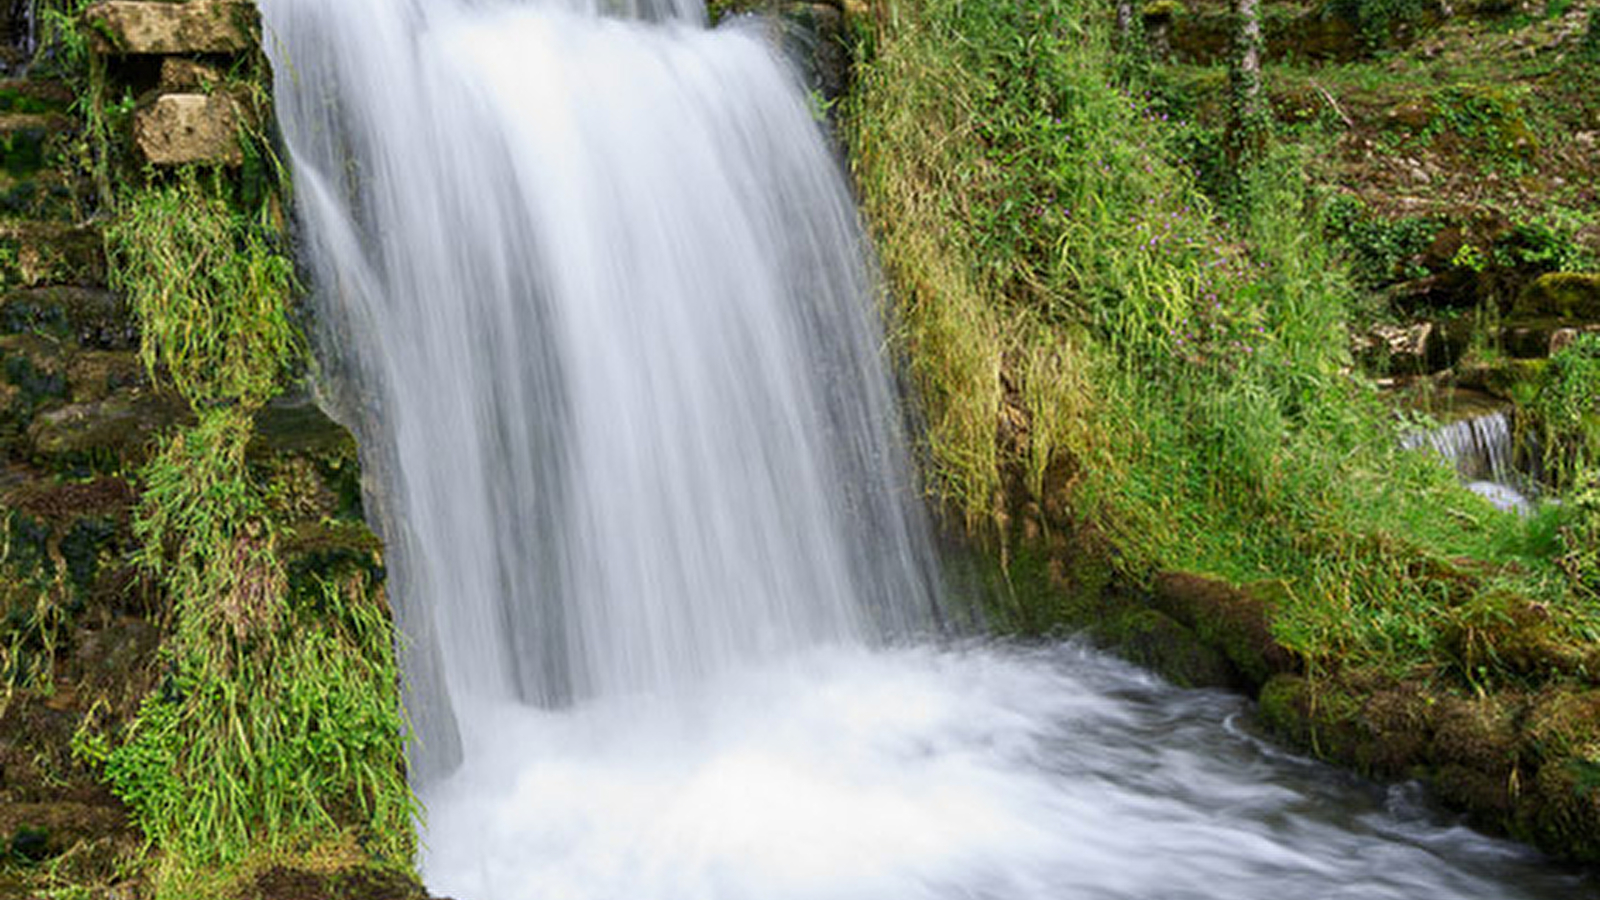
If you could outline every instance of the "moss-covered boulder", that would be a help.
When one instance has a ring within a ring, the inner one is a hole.
[[[1270,629],[1271,613],[1280,598],[1281,586],[1265,582],[1240,588],[1216,579],[1191,573],[1163,572],[1156,577],[1152,592],[1152,605],[1193,630],[1208,645],[1220,650],[1251,686],[1262,686],[1275,674],[1297,671],[1297,663],[1292,653],[1277,642]]]
[[[96,227],[52,221],[0,221],[0,288],[52,285],[104,286],[106,274],[105,253],[100,233]]]
[[[1555,318],[1586,321],[1600,321],[1600,273],[1577,273],[1563,272],[1543,274],[1526,287],[1517,299],[1514,308],[1514,316],[1532,318]]]

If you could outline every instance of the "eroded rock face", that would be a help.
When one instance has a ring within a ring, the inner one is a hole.
[[[97,51],[106,54],[132,55],[197,53],[202,54],[230,54],[244,52],[253,47],[257,16],[254,5],[246,0],[190,0],[184,3],[107,0],[92,7],[84,13]]]
[[[146,159],[155,165],[174,165],[205,162],[239,166],[243,157],[238,135],[242,117],[238,104],[226,94],[167,94],[161,96],[150,106],[136,112],[133,127],[135,144]]]

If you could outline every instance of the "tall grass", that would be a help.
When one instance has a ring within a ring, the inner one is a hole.
[[[1551,600],[1563,591],[1537,530],[1464,490],[1438,461],[1399,450],[1395,420],[1352,368],[1346,324],[1355,297],[1343,262],[1325,242],[1321,197],[1304,179],[1299,149],[1270,143],[1220,185],[1195,173],[1216,173],[1216,160],[1183,155],[1225,143],[1168,113],[1162,94],[1114,54],[1104,5],[1084,0],[1042,0],[997,4],[942,0],[881,0],[873,6],[878,28],[845,121],[864,204],[892,281],[896,347],[906,358],[931,425],[925,458],[939,501],[1004,544],[1020,507],[1050,495],[1068,494],[1073,513],[1112,537],[1126,575],[1136,579],[1160,568],[1183,568],[1245,582],[1269,579],[1279,584],[1274,626],[1280,640],[1311,658],[1355,658],[1401,674],[1438,668],[1459,593],[1485,579],[1432,577],[1468,556],[1528,593]],[[1596,610],[1566,605],[1560,614],[1573,635],[1589,634]]]
[[[138,474],[143,493],[132,528],[141,546],[136,558],[169,598],[161,654],[166,676],[121,735],[82,735],[78,751],[104,765],[105,776],[160,852],[154,892],[161,898],[210,896],[234,890],[221,884],[264,854],[291,854],[342,840],[357,840],[365,854],[403,869],[411,865],[415,801],[406,780],[398,668],[383,590],[367,569],[329,564],[292,589],[279,538],[289,524],[270,501],[274,486],[257,483],[246,460],[257,410],[282,391],[300,357],[301,339],[292,317],[293,267],[270,215],[272,196],[253,212],[223,172],[188,170],[123,191],[106,235],[113,285],[128,296],[142,331],[141,357],[155,381],[170,383],[188,400],[199,422],[176,432]]]
[[[127,294],[143,329],[141,357],[154,376],[160,369],[192,403],[240,402],[254,408],[277,392],[279,381],[299,355],[299,338],[288,316],[294,281],[293,260],[272,245],[271,231],[230,206],[218,173],[207,177],[187,170],[169,184],[138,188],[123,198],[117,219],[106,228],[105,239],[112,264],[112,287]]]

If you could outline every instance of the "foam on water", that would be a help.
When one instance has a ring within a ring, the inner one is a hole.
[[[1249,732],[1244,701],[1220,693],[1180,691],[1074,644],[1033,650],[1012,647],[833,649],[726,674],[682,695],[623,695],[558,713],[506,706],[472,720],[495,723],[459,772],[427,793],[431,819],[425,869],[434,888],[460,898],[779,898],[1014,898],[1158,898],[1430,900],[1572,897],[1593,882],[1551,869],[1531,853],[1431,819],[1369,787],[1272,749]]]

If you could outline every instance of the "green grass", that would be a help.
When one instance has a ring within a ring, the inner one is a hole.
[[[184,172],[171,183],[135,189],[122,199],[117,218],[104,232],[112,269],[112,286],[128,296],[142,327],[141,357],[153,375],[164,374],[192,404],[237,402],[253,409],[277,393],[280,380],[296,362],[302,346],[289,315],[294,282],[293,261],[277,247],[271,229],[233,209],[216,177]]]
[[[1284,586],[1273,625],[1280,640],[1314,662],[1335,660],[1403,675],[1446,671],[1454,664],[1446,645],[1462,602],[1478,591],[1510,587],[1549,604],[1572,640],[1589,640],[1600,611],[1574,594],[1558,569],[1548,527],[1495,511],[1431,458],[1401,451],[1394,417],[1352,368],[1346,323],[1363,300],[1327,232],[1327,197],[1305,181],[1309,147],[1273,141],[1236,177],[1224,163],[1220,132],[1192,122],[1166,89],[1115,58],[1103,8],[1082,0],[996,4],[906,0],[887,3],[846,122],[857,176],[894,291],[895,348],[906,358],[930,426],[924,456],[936,498],[990,541],[1005,544],[1009,523],[1052,495],[1068,494],[1072,512],[1112,538],[1128,578],[1171,567]]]
[[[289,851],[353,831],[373,857],[405,865],[412,855],[412,820],[417,810],[406,782],[394,639],[380,588],[361,573],[319,582],[309,597],[291,596],[263,488],[248,477],[244,454],[252,432],[249,414],[233,406],[204,410],[198,426],[175,435],[143,472],[145,488],[133,530],[144,546],[139,561],[173,598],[163,655],[168,675],[118,741],[84,735],[78,752],[104,765],[106,778],[162,853],[157,880],[158,896],[183,896],[195,878],[263,851]]]

